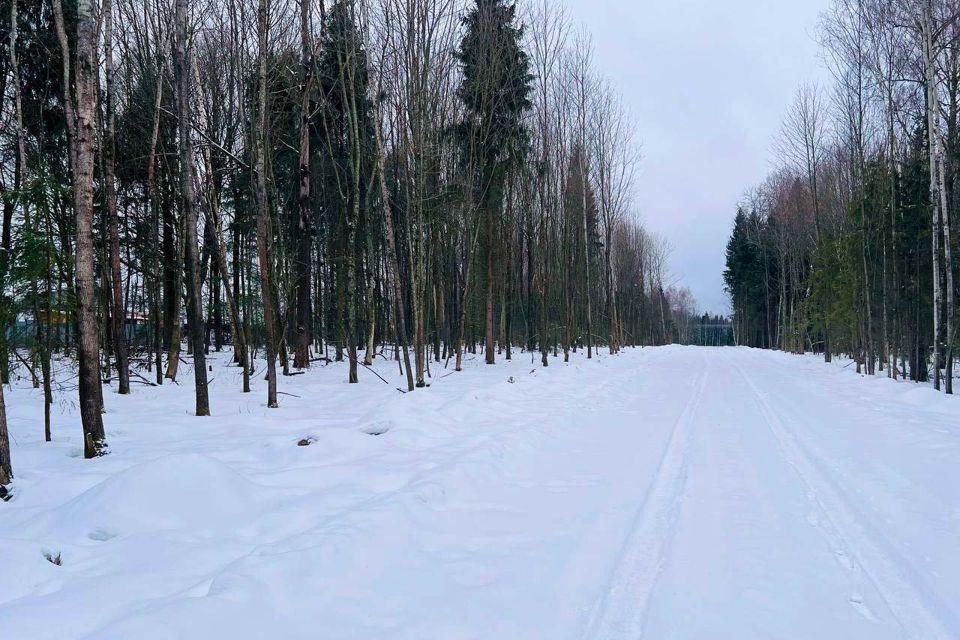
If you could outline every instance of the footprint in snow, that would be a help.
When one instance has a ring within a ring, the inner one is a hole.
[[[87,537],[91,540],[101,542],[105,542],[117,536],[117,534],[101,529],[97,529],[88,533]]]
[[[414,494],[415,498],[422,503],[427,505],[436,506],[445,501],[446,497],[446,490],[444,486],[435,482],[424,482],[414,490]]]
[[[872,622],[878,622],[878,619],[872,611],[865,603],[862,595],[855,593],[850,596],[849,602],[859,613]]]

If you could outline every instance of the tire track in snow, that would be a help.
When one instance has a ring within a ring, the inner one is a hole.
[[[709,375],[709,359],[703,357],[703,366],[694,387],[694,394],[676,420],[652,479],[633,518],[631,526],[605,587],[604,592],[594,607],[585,631],[581,637],[585,640],[617,640],[642,637],[647,606],[663,566],[669,542],[673,535],[681,506],[687,478],[687,455],[695,428],[695,417],[704,396]]]
[[[880,529],[867,518],[831,475],[808,449],[792,432],[748,374],[732,359],[727,360],[744,380],[756,399],[767,426],[777,441],[786,460],[793,468],[806,489],[808,500],[821,518],[815,525],[829,540],[842,564],[850,573],[855,585],[861,585],[865,578],[875,589],[908,638],[923,640],[955,638],[960,634],[960,621],[939,595],[928,586],[914,566],[897,551]],[[851,605],[868,618],[875,619],[864,601],[862,592],[854,592],[850,599]]]

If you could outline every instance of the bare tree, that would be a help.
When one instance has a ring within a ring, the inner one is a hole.
[[[945,202],[941,193],[939,168],[941,163],[938,124],[939,99],[937,91],[935,42],[932,0],[923,0],[921,30],[923,41],[923,63],[926,98],[926,112],[928,139],[929,181],[931,220],[931,244],[933,272],[933,350],[934,388],[940,391],[941,381],[940,365],[941,343],[940,319],[941,313],[941,284],[942,260],[939,245],[941,210],[941,203]]]
[[[125,319],[126,313],[123,296],[121,277],[121,264],[115,169],[116,107],[116,89],[115,85],[116,63],[114,52],[113,5],[112,0],[103,0],[102,8],[104,27],[106,94],[105,105],[105,135],[102,144],[102,153],[104,168],[104,185],[110,249],[110,271],[112,312],[111,317],[112,343],[116,359],[118,386],[118,393],[127,395],[130,391],[129,366],[125,330]]]
[[[68,127],[73,185],[73,204],[76,222],[75,276],[76,284],[79,374],[79,404],[84,437],[84,454],[87,459],[106,453],[106,441],[102,418],[102,399],[100,386],[99,341],[96,312],[93,230],[93,169],[94,165],[98,67],[96,54],[98,32],[93,0],[77,0],[76,67],[71,71],[71,58],[61,1],[53,0],[57,33],[62,53],[64,98]]]
[[[596,81],[591,70],[593,50],[592,45],[586,37],[581,36],[578,42],[574,44],[568,63],[567,75],[574,113],[573,121],[579,146],[582,150],[580,157],[580,171],[585,181],[589,179],[590,158],[588,152],[587,136],[589,135],[589,104],[596,86]],[[593,333],[593,297],[591,279],[591,244],[589,239],[588,226],[587,188],[582,190],[582,236],[584,260],[584,289],[586,296],[586,338],[588,359],[592,358],[594,338]]]
[[[827,136],[827,110],[818,85],[804,84],[798,89],[793,103],[788,111],[775,145],[776,149],[787,163],[805,176],[806,188],[813,216],[814,245],[818,251],[822,250],[823,233],[820,208],[820,197],[818,181],[820,168],[826,150]],[[831,302],[827,299],[818,311],[822,328],[825,361],[832,361],[832,352],[830,346],[830,315],[827,310]],[[797,227],[801,234],[804,227]],[[796,325],[795,321],[791,318],[791,324]]]
[[[608,346],[611,354],[619,351],[619,324],[615,283],[613,253],[613,234],[626,214],[633,186],[634,174],[637,163],[637,154],[633,144],[633,127],[628,118],[620,97],[610,85],[605,83],[599,86],[595,98],[593,125],[593,163],[599,214],[603,229],[604,287],[605,308],[608,324]]]
[[[257,129],[251,133],[254,144],[254,182],[257,205],[256,235],[264,318],[264,329],[266,345],[268,395],[267,406],[273,408],[278,406],[277,397],[275,319],[271,279],[269,205],[266,171],[267,135],[268,128],[267,113],[267,61],[268,57],[270,0],[259,0],[257,17],[259,50],[258,57]]]
[[[207,369],[204,345],[204,327],[202,295],[200,281],[199,247],[197,229],[198,224],[194,191],[194,157],[191,132],[192,73],[188,40],[188,21],[187,0],[176,0],[177,21],[174,61],[177,90],[179,147],[183,214],[185,229],[186,260],[189,326],[194,361],[196,416],[210,416],[207,382]]]
[[[314,79],[314,55],[311,30],[311,0],[300,0],[301,60],[301,99],[299,159],[299,194],[296,245],[296,335],[294,367],[300,369],[309,367],[310,359],[309,349],[312,335],[311,329],[312,231],[310,148],[310,131],[313,103]],[[323,0],[319,0],[321,16],[324,14]]]

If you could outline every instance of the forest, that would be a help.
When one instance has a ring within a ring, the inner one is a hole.
[[[960,200],[960,0],[671,0],[0,0],[0,640],[281,640],[756,639],[960,639],[960,422],[954,393],[960,241],[950,222]]]
[[[45,438],[50,439],[54,395],[71,393],[80,409],[86,458],[106,453],[104,385],[120,394],[136,393],[137,386],[173,384],[192,369],[197,417],[218,411],[209,401],[207,353],[228,349],[243,372],[242,391],[265,394],[268,407],[276,407],[283,380],[311,367],[344,360],[350,384],[378,357],[397,360],[409,393],[428,384],[437,367],[460,371],[464,353],[480,354],[489,365],[523,351],[543,365],[578,350],[616,352],[626,346],[722,339],[699,329],[696,302],[669,276],[669,244],[638,222],[634,186],[640,146],[632,119],[615,86],[596,69],[590,37],[551,0],[0,0],[0,197],[3,209],[0,276],[0,381],[23,375],[45,394]],[[0,384],[0,486],[8,484],[13,474]]]
[[[809,82],[799,87],[772,145],[776,167],[763,183],[751,189],[739,207],[727,246],[724,278],[734,312],[734,329],[738,344],[802,353],[808,351],[821,352],[828,363],[838,353],[854,358],[857,372],[925,382],[931,379],[936,389],[952,394],[957,340],[957,234],[952,231],[950,218],[960,199],[960,4],[952,0],[834,0],[818,24],[817,37],[831,80],[824,86]]]

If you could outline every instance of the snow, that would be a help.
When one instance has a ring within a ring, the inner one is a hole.
[[[239,376],[224,353],[212,358],[211,418],[192,417],[192,371],[184,367],[179,385],[142,386],[125,398],[105,389],[110,456],[83,461],[78,414],[70,392],[57,396],[52,443],[42,442],[42,395],[21,381],[7,395],[15,476],[13,501],[0,504],[0,637],[21,640],[251,638],[413,639],[854,638],[960,638],[960,404],[923,386],[855,375],[852,369],[807,357],[744,349],[666,348],[629,350],[617,356],[553,358],[548,369],[525,353],[491,367],[473,358],[455,375],[435,362],[431,387],[406,395],[396,363],[380,359],[375,367],[390,385],[361,370],[361,385],[347,385],[342,362],[280,380],[280,409],[266,409],[262,373],[253,378],[254,393],[241,394]]]

